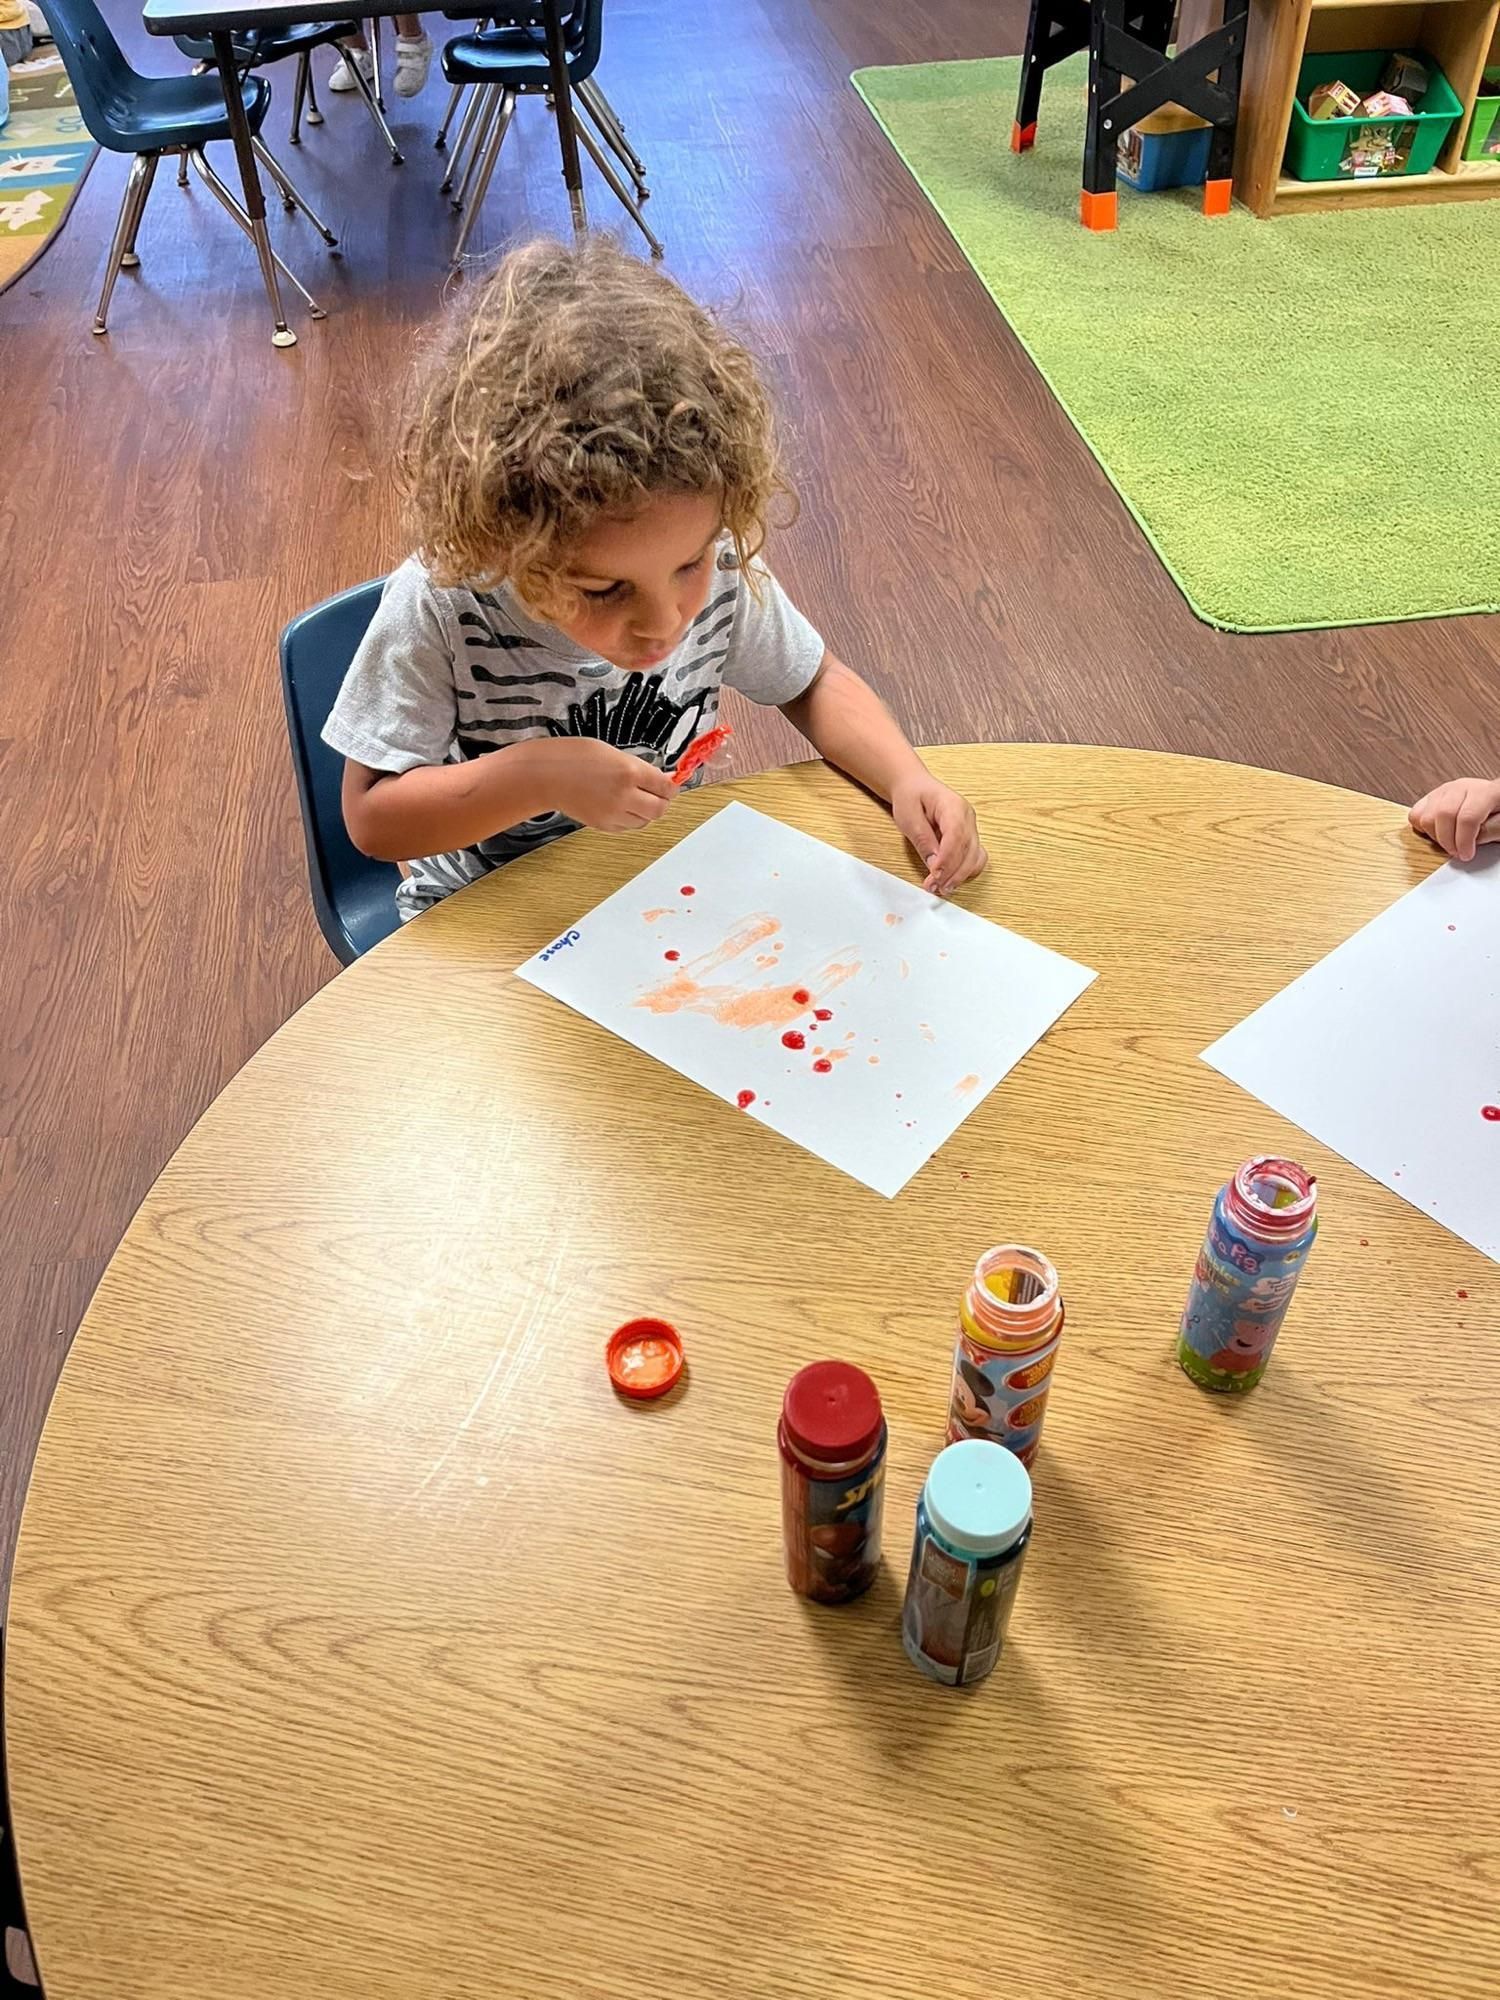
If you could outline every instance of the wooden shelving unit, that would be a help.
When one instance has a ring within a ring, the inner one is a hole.
[[[1485,64],[1500,59],[1500,0],[1253,0],[1242,90],[1234,175],[1234,194],[1261,217],[1325,210],[1500,196],[1500,161],[1464,162],[1462,152]],[[1304,183],[1284,173],[1283,161],[1299,69],[1305,54],[1376,49],[1424,51],[1436,60],[1465,109],[1430,174]],[[1206,16],[1212,0],[1183,0],[1184,15],[1194,24],[1200,11]]]

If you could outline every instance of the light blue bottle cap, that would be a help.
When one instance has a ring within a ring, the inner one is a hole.
[[[940,1537],[956,1549],[981,1557],[1001,1553],[1019,1539],[1031,1516],[1031,1482],[1026,1469],[1015,1455],[995,1442],[971,1438],[949,1445],[935,1459],[926,1478],[924,1500],[929,1520]]]

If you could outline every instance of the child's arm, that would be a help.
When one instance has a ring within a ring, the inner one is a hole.
[[[1410,810],[1409,822],[1416,831],[1435,842],[1447,853],[1465,861],[1473,859],[1479,845],[1500,841],[1500,780],[1467,778],[1450,781],[1425,794]]]
[[[596,739],[528,739],[463,763],[419,766],[397,774],[380,772],[346,758],[342,789],[343,814],[350,838],[363,854],[386,861],[405,861],[469,846],[540,814],[558,810],[583,825],[610,832],[636,830],[661,817],[675,795],[669,777],[642,760]]]
[[[782,711],[828,761],[889,803],[896,823],[928,869],[924,888],[944,896],[983,871],[989,858],[979,840],[974,811],[967,801],[932,776],[878,696],[851,668],[826,651],[817,673],[802,694],[784,705]]]

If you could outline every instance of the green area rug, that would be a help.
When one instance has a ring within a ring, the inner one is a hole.
[[[1500,441],[1499,299],[1494,288],[1500,200],[1256,220],[1239,206],[1227,219],[1204,219],[1197,189],[1141,195],[1121,185],[1119,232],[1095,236],[1077,222],[1087,65],[1081,56],[1048,76],[1035,153],[1008,151],[1020,64],[1016,59],[868,69],[854,82],[1199,616],[1229,630],[1260,631],[1405,619],[1500,608],[1500,524],[1490,453]]]

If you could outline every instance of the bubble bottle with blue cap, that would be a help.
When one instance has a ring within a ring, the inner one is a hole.
[[[969,1685],[989,1675],[999,1657],[1032,1529],[1031,1480],[1018,1455],[986,1439],[970,1439],[949,1445],[932,1463],[918,1503],[915,1540],[902,1617],[902,1638],[908,1657],[925,1675],[948,1685]]]

